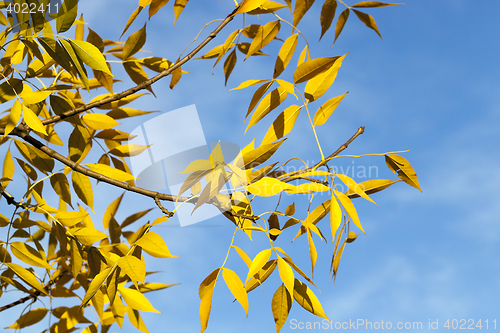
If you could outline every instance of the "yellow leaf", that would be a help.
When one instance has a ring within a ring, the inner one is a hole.
[[[245,13],[255,9],[259,7],[267,1],[268,0],[243,0],[240,4],[238,10],[236,11],[234,15],[240,14],[241,13]]]
[[[326,0],[323,5],[322,8],[321,12],[320,21],[322,29],[321,33],[320,40],[330,27],[335,16],[337,5],[337,0]]]
[[[250,184],[247,189],[250,193],[258,196],[267,197],[272,196],[281,192],[288,188],[289,189],[293,188],[293,185],[288,184],[280,181],[274,178],[267,177],[263,177],[263,178],[254,183]]]
[[[3,165],[2,174],[2,178],[6,179],[12,179],[14,175],[15,171],[15,167],[11,153],[10,148],[8,148],[4,161]],[[1,186],[6,187],[11,182],[8,180],[6,180],[1,182]]]
[[[31,109],[24,105],[23,106],[23,116],[26,123],[30,128],[36,131],[44,134],[47,135],[47,131],[45,130],[45,126],[43,125],[41,121],[38,117]]]
[[[294,287],[294,274],[292,269],[288,263],[284,261],[282,257],[278,256],[278,268],[280,277],[286,287],[291,294],[293,293]]]
[[[143,68],[138,62],[134,61],[128,61],[123,63],[123,66],[128,75],[131,79],[132,81],[138,85],[145,81],[147,81],[149,78],[147,74]],[[146,89],[155,95],[151,86],[148,86]],[[130,57],[130,59],[135,59],[134,57]]]
[[[399,5],[403,3],[398,3],[392,4],[388,3],[384,3],[376,1],[363,1],[356,4],[351,6],[351,7],[360,8],[370,8],[381,7]]]
[[[76,230],[72,231],[73,235],[83,244],[89,246],[90,246],[96,242],[101,240],[107,238],[107,235],[100,231],[90,227],[85,227],[81,228],[77,228]]]
[[[84,211],[82,212],[67,212],[59,211],[55,216],[55,218],[65,226],[67,227],[71,227],[83,221],[88,214],[88,213]]]
[[[19,79],[10,79],[6,81],[5,81],[0,84],[0,104],[4,103],[12,99],[22,93],[24,86],[23,81]]]
[[[32,287],[39,291],[44,295],[48,295],[47,293],[36,277],[34,276],[35,275],[21,266],[13,263],[5,263],[9,268],[25,282]]]
[[[54,173],[50,179],[50,182],[53,188],[56,193],[62,200],[70,205],[71,205],[71,193],[69,185],[69,183],[66,176],[62,173],[56,173],[55,175]]]
[[[27,244],[20,242],[12,242],[11,245],[11,252],[19,259],[25,263],[29,265],[43,268],[49,270],[54,268],[49,265],[45,259],[41,256],[39,252]]]
[[[125,157],[136,156],[140,154],[152,145],[148,145],[146,146],[144,145],[128,144],[126,145],[121,145],[111,149],[109,153],[113,154],[113,155],[121,157]]]
[[[417,176],[413,168],[409,162],[404,158],[395,154],[385,155],[386,163],[393,173],[397,173],[399,178],[409,185],[416,188],[422,192],[418,181]]]
[[[350,12],[349,8],[346,8],[338,17],[335,31],[335,35],[334,44],[337,39],[342,31],[348,19]]]
[[[17,98],[14,103],[11,109],[7,120],[7,124],[5,125],[5,129],[4,136],[8,135],[16,126],[18,122],[21,117],[23,106],[19,101]]]
[[[370,180],[359,183],[358,184],[363,190],[367,195],[381,191],[387,188],[393,184],[402,181],[400,180],[394,180],[376,179],[372,179],[374,180]],[[350,189],[344,193],[350,198],[356,198],[360,196],[352,190]]]
[[[137,282],[145,283],[146,267],[144,262],[136,257],[132,255],[127,255],[120,258],[116,263],[121,269],[123,273],[127,275],[132,281],[138,289]]]
[[[85,41],[79,40],[68,39],[71,45],[78,56],[84,63],[93,69],[101,71],[110,75],[113,75],[107,65],[106,60],[100,50],[95,46],[90,43]]]
[[[247,112],[245,116],[245,121],[248,116],[253,110],[257,104],[267,91],[272,85],[274,81],[270,81],[265,83],[258,88],[253,95],[248,108]]]
[[[295,92],[295,85],[287,81],[279,79],[275,79],[276,82],[284,89],[289,93],[293,94],[296,98],[298,101],[298,98]]]
[[[288,189],[284,190],[289,193],[295,193],[297,194],[315,192],[322,192],[330,190],[330,188],[329,187],[319,183],[309,182],[310,183],[306,183],[298,185],[293,188]]]
[[[238,246],[232,245],[232,246],[237,252],[245,263],[250,269],[252,262],[252,261],[244,251],[240,248]]]
[[[224,64],[225,84],[226,86],[229,77],[231,74],[236,64],[237,60],[236,50],[233,50],[228,56],[225,61]]]
[[[332,98],[325,102],[317,111],[314,117],[314,125],[316,126],[320,126],[324,124],[329,118],[338,106],[342,100],[347,94],[348,92],[345,93],[345,94]]]
[[[342,221],[342,212],[339,204],[337,200],[333,194],[331,198],[330,209],[330,223],[332,235],[332,244],[334,240],[336,232],[340,226]]]
[[[144,95],[146,95],[146,93],[141,93],[143,94],[136,94],[130,95],[119,100],[107,103],[102,105],[97,108],[101,109],[115,109],[132,102]],[[98,96],[91,101],[91,103],[94,102],[99,101],[105,98],[113,96],[109,94],[105,94],[103,95]]]
[[[97,114],[93,113],[95,114],[86,114],[82,116],[82,119],[88,127],[94,130],[109,129],[120,124],[115,120],[109,116],[104,114]]]
[[[293,26],[296,27],[299,23],[305,14],[311,7],[313,4],[315,0],[297,0],[295,4],[295,8],[293,12]]]
[[[264,97],[257,107],[255,111],[250,120],[245,132],[251,127],[258,123],[262,119],[273,110],[279,106],[286,98],[288,94],[287,90],[284,89],[280,86],[274,90]]]
[[[241,89],[254,85],[261,83],[271,81],[269,80],[249,80],[242,82],[238,87],[230,89],[230,91],[233,90],[237,90]]]
[[[21,329],[35,324],[43,320],[46,315],[48,311],[48,309],[44,308],[38,308],[30,311],[22,315],[17,319],[15,323],[8,327],[6,328],[13,329]]]
[[[43,90],[45,91],[39,91],[22,93],[21,96],[22,99],[25,104],[35,104],[44,101],[48,96],[52,94],[53,91],[47,90]]]
[[[307,231],[308,237],[308,241],[310,256],[312,271],[312,276],[314,279],[314,270],[317,258],[317,251],[313,241],[312,234],[310,230]]]
[[[80,272],[82,268],[83,263],[82,254],[82,250],[80,244],[73,238],[72,237],[70,242],[71,260],[71,270],[74,278],[76,279]],[[73,296],[77,296],[75,295],[70,295]]]
[[[347,53],[341,57],[336,60],[333,65],[329,69],[308,81],[305,88],[305,97],[309,103],[321,97],[331,86],[335,80],[338,72]]]
[[[116,119],[120,119],[132,117],[137,116],[144,115],[152,113],[159,112],[160,111],[144,111],[131,108],[118,108],[110,111],[106,114],[109,116],[116,120]]]
[[[158,12],[163,6],[167,4],[169,0],[152,0],[149,9],[149,18],[150,18]]]
[[[60,11],[57,13],[56,22],[57,33],[62,33],[70,29],[75,21],[77,17],[78,7],[78,0],[66,0],[62,3]]]
[[[281,26],[280,21],[276,20],[277,21],[272,21],[263,26],[260,27],[257,33],[250,46],[247,54],[245,58],[246,60],[250,56],[256,52],[260,50],[268,44],[275,38],[279,31]]]
[[[136,245],[142,247],[146,252],[152,256],[160,258],[171,258],[178,257],[171,254],[167,246],[161,236],[153,232],[149,232],[139,239],[135,244]]]
[[[259,272],[268,261],[271,255],[271,249],[267,249],[258,253],[255,257],[251,262],[251,265],[249,265],[249,271],[247,275],[246,282],[247,283],[255,274]]]
[[[341,174],[337,174],[337,177],[341,179],[349,188],[349,189],[353,191],[360,196],[371,202],[375,203],[364,191],[362,187],[357,184],[353,179],[345,175]]]
[[[311,79],[329,69],[339,57],[321,57],[309,60],[308,60],[298,66],[293,75],[293,79],[295,84],[301,83]]]
[[[346,240],[347,243],[351,243],[354,242],[359,235],[352,231],[349,231],[348,236]]]
[[[78,197],[88,206],[93,210],[93,192],[91,183],[88,176],[75,171],[72,171],[72,181],[73,187]]]
[[[277,150],[284,141],[284,139],[277,142],[268,144],[264,144],[254,150],[253,146],[253,142],[242,150],[233,163],[237,167],[243,170],[247,170],[252,169],[258,166],[268,160]]]
[[[268,0],[258,8],[255,9],[247,13],[250,15],[255,15],[272,13],[277,11],[288,6],[272,1]]]
[[[140,292],[136,290],[122,287],[123,286],[118,286],[118,290],[126,303],[130,307],[135,310],[152,312],[161,313],[155,309],[151,304],[147,298]]]
[[[335,280],[337,273],[339,264],[347,239],[345,239],[342,245],[332,258],[331,269],[334,275],[334,280]],[[340,240],[340,233],[339,236],[338,240]]]
[[[286,287],[282,284],[276,291],[273,296],[272,301],[272,311],[276,327],[277,333],[278,333],[286,322],[287,318],[292,306],[292,299]]]
[[[122,36],[123,36],[130,26],[135,20],[145,6],[140,6],[139,4],[139,7],[134,10],[134,11],[129,18],[121,35],[120,36],[120,40]],[[151,10],[151,5],[150,7],[150,12]],[[150,18],[152,16],[151,14]]]
[[[127,181],[132,180],[137,178],[132,175],[128,173],[111,167],[103,164],[86,164],[86,165],[89,169],[93,171],[114,179],[120,181]]]
[[[351,218],[355,225],[359,228],[365,233],[360,223],[360,221],[356,210],[350,199],[344,194],[336,190],[334,190],[335,195],[342,205],[347,213]]]
[[[217,268],[212,272],[204,279],[200,285],[199,292],[199,296],[201,301],[200,306],[200,314],[201,332],[203,333],[207,327],[211,309],[213,290],[215,286],[220,268]]]
[[[328,320],[329,319],[324,312],[322,308],[321,304],[315,295],[308,287],[306,284],[296,279],[295,278],[295,282],[293,296],[296,302],[300,305],[306,310],[317,316],[324,318]]]
[[[249,281],[245,283],[245,288],[247,291],[247,293],[253,290],[263,283],[273,272],[277,264],[277,259],[273,259],[273,260],[268,261],[258,272],[251,277]]]
[[[130,36],[129,37],[125,43],[123,50],[123,58],[125,61],[128,57],[133,55],[139,51],[144,45],[146,41],[147,34],[146,33],[146,22],[143,27],[139,30],[135,32]]]
[[[111,272],[111,268],[107,268],[98,273],[91,281],[80,306],[80,309],[86,306],[94,296],[101,287],[104,282],[108,276]]]
[[[376,32],[382,40],[382,37],[380,33],[376,23],[374,19],[371,15],[361,12],[357,10],[353,9],[354,12],[361,22],[362,22],[368,27]]]
[[[323,219],[330,210],[330,199],[328,199],[321,204],[312,211],[307,217],[304,222],[304,225],[308,225],[311,224],[315,225],[322,219]],[[301,228],[293,240],[300,236],[306,232],[306,228],[302,227]]]
[[[175,14],[174,24],[175,24],[178,18],[184,9],[189,0],[175,0],[174,7],[174,16]]]
[[[245,311],[248,317],[248,296],[243,284],[238,275],[233,271],[227,268],[223,268],[222,275],[225,282],[232,294],[241,305]]]

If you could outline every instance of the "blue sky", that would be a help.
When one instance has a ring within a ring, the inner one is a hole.
[[[310,39],[313,57],[341,55],[349,51],[335,83],[321,101],[350,91],[327,123],[317,130],[325,154],[333,152],[361,126],[366,126],[365,133],[355,140],[345,154],[380,153],[410,149],[404,155],[416,169],[423,193],[400,183],[372,197],[379,206],[357,200],[358,211],[366,233],[346,247],[335,283],[331,282],[329,273],[332,245],[316,242],[319,255],[314,281],[321,291],[314,290],[333,323],[363,320],[374,323],[423,322],[423,331],[429,331],[427,323],[437,321],[441,332],[447,319],[465,319],[468,323],[488,320],[499,323],[498,308],[500,263],[497,259],[500,248],[500,198],[498,194],[500,158],[498,153],[500,92],[498,57],[500,49],[497,36],[499,3],[488,1],[409,1],[403,6],[366,10],[377,21],[383,40],[351,15],[345,29],[332,49],[333,31],[329,31],[318,45],[320,1],[304,18],[299,27]],[[150,281],[183,284],[150,295],[151,302],[162,314],[144,314],[150,332],[199,332],[199,283],[223,262],[233,229],[224,218],[215,218],[194,227],[180,228],[175,220],[157,228],[178,259],[158,260],[147,257],[149,270],[162,270]],[[196,105],[207,142],[225,141],[244,146],[254,138],[259,143],[274,118],[273,114],[243,135],[246,124],[242,121],[254,89],[226,92],[247,79],[261,79],[271,76],[274,58],[254,57],[238,65],[225,88],[221,63],[211,72],[213,61],[196,60],[183,67],[192,74],[185,75],[174,91],[168,88],[169,79],[153,86],[157,97],[143,97],[134,105],[138,108],[166,112],[192,104]],[[170,3],[148,23],[148,41],[144,48],[173,61],[206,22],[223,17],[233,8],[233,1],[199,1],[191,0],[175,27]],[[233,298],[221,279],[216,286],[208,332],[235,332],[275,331],[271,311],[271,298],[279,283],[277,274],[249,295],[250,309],[247,320],[240,305],[232,302]],[[137,2],[109,1],[81,1],[80,8],[86,22],[105,39],[117,39]],[[305,114],[301,114],[293,131],[275,158],[283,162],[292,155],[311,162],[318,161],[319,154]],[[286,249],[305,272],[311,271],[306,239],[299,239],[291,246],[283,236],[276,244]],[[382,156],[338,161],[344,168],[378,166],[379,178],[397,179],[386,167]],[[123,219],[134,211],[155,206],[153,201],[128,193],[117,217]],[[301,331],[292,323],[322,321],[294,304],[282,332]],[[98,220],[109,203],[122,192],[100,183],[94,221]],[[267,245],[266,239],[256,237],[252,243],[240,234],[235,242],[252,257]],[[241,18],[236,18],[207,49],[222,43],[229,33],[241,26]],[[233,251],[227,265],[244,277],[247,271],[240,258]],[[125,122],[119,129],[129,131],[152,117]],[[0,323],[8,325],[18,309],[0,313]],[[146,18],[141,15],[129,31],[139,30]],[[307,200],[296,199],[297,211],[307,209]],[[277,52],[278,42],[264,51]],[[156,212],[147,216],[152,219],[158,216]],[[124,331],[135,331],[129,324]],[[288,71],[284,75],[290,79],[292,73]],[[327,229],[327,218],[321,223]]]

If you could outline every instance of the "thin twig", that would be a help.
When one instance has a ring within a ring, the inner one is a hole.
[[[162,212],[168,216],[168,217],[172,217],[174,214],[173,212],[169,212],[166,208],[163,207],[159,199],[160,192],[157,192],[154,198],[155,202]]]
[[[4,306],[0,307],[0,312],[4,311],[8,309],[16,306],[20,304],[22,304],[31,299],[34,301],[41,295],[41,291],[37,290],[31,294],[20,299],[14,302],[8,304]],[[55,284],[66,272],[67,271],[63,271],[61,274],[57,275],[54,279],[50,280],[47,284],[44,285],[44,290],[48,292],[51,286]]]
[[[293,173],[286,178],[280,181],[285,182],[289,182],[297,178],[298,175],[314,170],[324,165],[330,160],[332,159],[348,147],[350,143],[355,140],[358,136],[364,133],[365,126],[360,126],[354,135],[342,145],[333,153],[327,157],[328,158],[322,160],[315,165],[311,167],[304,169],[299,170],[294,173]]]

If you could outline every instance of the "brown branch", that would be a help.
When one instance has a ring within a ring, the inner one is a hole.
[[[188,197],[179,197],[172,195],[160,193],[135,186],[106,176],[88,169],[58,153],[31,136],[25,131],[14,128],[13,133],[44,153],[69,167],[75,171],[86,175],[95,179],[129,191],[134,192],[153,198],[157,198],[161,200],[174,201],[179,201],[183,202],[192,199]]]
[[[2,196],[6,199],[8,205],[13,205],[18,208],[26,209],[26,207],[22,204],[21,203],[16,201],[14,197],[7,193],[3,187],[3,186],[0,185],[0,192]]]
[[[168,217],[172,217],[174,214],[173,212],[169,212],[166,208],[164,208],[159,200],[159,196],[160,194],[161,193],[157,192],[154,198],[155,202],[162,212],[168,216]]]
[[[333,153],[326,158],[319,162],[313,166],[305,169],[299,170],[296,172],[290,175],[286,178],[280,181],[284,182],[289,182],[297,178],[298,175],[314,170],[322,166],[326,165],[327,162],[332,159],[344,150],[360,135],[364,133],[365,126],[360,126],[354,135],[342,145]]]

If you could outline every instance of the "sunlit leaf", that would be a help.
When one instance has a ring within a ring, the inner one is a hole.
[[[247,283],[255,274],[259,272],[268,261],[271,255],[271,249],[267,249],[258,253],[255,257],[251,262],[251,264],[249,267],[249,271],[247,275],[246,282]]]
[[[348,19],[350,12],[349,8],[346,8],[338,17],[335,31],[335,35],[334,44],[337,39],[342,31]]]
[[[347,92],[342,95],[332,98],[327,101],[319,108],[315,114],[314,119],[314,125],[316,126],[320,126],[324,124],[329,118],[338,106],[342,100],[347,94],[349,92]]]
[[[263,177],[263,178],[252,184],[248,186],[247,190],[251,193],[258,196],[267,197],[275,195],[283,191],[288,188],[293,188],[293,185],[286,183],[280,181],[274,178],[267,177]]]
[[[245,59],[247,58],[256,52],[260,50],[272,41],[276,36],[280,30],[281,24],[279,20],[270,22],[265,25],[260,27],[256,35],[251,44]]]
[[[202,333],[207,329],[208,321],[210,316],[212,300],[213,290],[215,286],[220,269],[218,268],[212,272],[204,279],[200,285],[199,290],[199,296],[201,301],[200,306],[200,315],[201,331]]]
[[[334,189],[335,195],[347,213],[351,218],[355,225],[365,233],[360,223],[360,221],[356,210],[350,199],[344,194]]]
[[[362,187],[357,184],[353,179],[348,176],[341,174],[337,174],[336,176],[341,179],[344,184],[348,186],[350,190],[354,191],[357,194],[365,199],[374,203],[375,203],[364,191]]]
[[[282,257],[278,256],[278,268],[280,277],[286,287],[290,293],[293,293],[294,287],[294,274],[292,269],[288,263],[284,261]]]
[[[234,15],[240,14],[241,13],[245,13],[255,9],[259,7],[267,1],[268,0],[243,0],[240,4],[239,8],[238,9]]]
[[[342,212],[339,204],[337,200],[333,194],[331,198],[330,209],[330,224],[332,235],[332,244],[334,240],[336,232],[340,226],[342,221]]]
[[[382,37],[380,33],[376,23],[374,19],[371,15],[361,12],[357,10],[353,9],[353,10],[356,15],[360,20],[362,22],[368,27],[376,32],[382,40]]]
[[[15,323],[8,327],[6,328],[13,329],[21,329],[35,324],[39,322],[44,319],[48,311],[48,309],[44,308],[39,308],[31,310],[30,311],[22,315],[17,319]]]
[[[93,193],[92,186],[90,180],[88,176],[77,172],[72,172],[72,181],[73,187],[78,197],[88,206],[93,210]]]
[[[315,1],[316,0],[297,0],[295,4],[295,8],[293,12],[293,26],[297,26],[302,19],[305,14],[311,7]]]
[[[402,181],[400,180],[394,180],[376,179],[372,179],[374,180],[370,180],[359,183],[358,184],[364,191],[367,195],[381,191],[387,188],[393,184]],[[345,194],[350,198],[356,198],[360,196],[352,190],[350,189],[345,192]]]
[[[305,98],[310,102],[311,102],[321,97],[331,86],[334,82],[337,76],[337,74],[341,66],[344,59],[347,54],[344,54],[342,57],[338,58],[335,62],[329,69],[313,78],[308,81],[305,88],[304,93]]]
[[[127,305],[136,310],[161,313],[155,309],[144,295],[138,291],[133,289],[126,288],[119,286],[118,290],[123,298]]]
[[[398,155],[394,154],[385,155],[386,163],[393,173],[397,173],[399,178],[400,178],[406,183],[411,186],[416,188],[422,192],[418,181],[417,176],[413,168],[409,162],[404,158]]]
[[[138,52],[144,45],[146,41],[146,24],[144,24],[143,28],[135,32],[130,36],[129,37],[125,43],[123,50],[123,58],[124,60]]]
[[[57,14],[56,23],[56,28],[58,33],[63,33],[70,29],[76,19],[78,11],[78,0],[64,0],[61,6],[61,8]]]
[[[107,235],[100,231],[93,228],[88,227],[84,227],[82,228],[78,228],[72,232],[75,237],[83,244],[89,246],[90,246],[96,242],[101,240],[107,238]]]
[[[388,3],[384,3],[376,1],[363,1],[361,2],[360,2],[351,6],[351,7],[358,8],[370,8],[381,7],[399,5],[403,3],[398,3],[392,4]]]
[[[50,266],[47,262],[40,254],[37,250],[27,244],[20,242],[12,242],[11,245],[11,250],[12,254],[25,263],[31,266],[39,267],[50,270],[55,268]]]
[[[160,258],[172,258],[177,257],[171,254],[167,246],[161,236],[153,232],[149,232],[139,239],[135,244],[136,245],[142,247],[146,252],[152,256]]]
[[[31,109],[24,105],[23,106],[23,117],[26,122],[27,125],[32,129],[38,132],[40,132],[46,135],[47,135],[46,129],[39,118],[38,117]]]
[[[248,317],[248,298],[247,293],[242,282],[238,276],[235,272],[227,268],[223,268],[222,275],[225,282],[232,294],[241,305],[245,311]]]
[[[288,94],[286,90],[281,87],[278,87],[264,97],[260,103],[257,107],[250,120],[245,132],[251,127],[258,123],[262,119],[273,110],[279,106],[286,98]]]
[[[96,130],[109,129],[120,124],[115,120],[109,116],[104,114],[90,113],[91,114],[86,114],[82,116],[82,119],[89,128]]]
[[[321,12],[320,21],[322,29],[320,38],[320,41],[323,36],[329,29],[335,16],[337,5],[337,0],[326,0],[323,5],[322,8]]]
[[[287,319],[293,303],[290,294],[283,283],[276,291],[273,296],[272,301],[272,311],[276,327],[276,331],[279,332],[285,323]]]
[[[296,302],[306,310],[317,316],[330,320],[329,319],[324,312],[324,311],[318,299],[312,291],[308,287],[306,284],[296,279],[295,278],[295,282],[293,296]]]
[[[98,173],[119,181],[127,181],[132,180],[137,178],[128,173],[118,169],[102,164],[87,164],[84,166],[86,166],[91,170]]]
[[[297,84],[311,79],[329,69],[339,57],[321,57],[309,60],[308,60],[298,66],[293,75],[294,83]]]
[[[116,263],[121,268],[122,272],[128,276],[137,288],[137,282],[145,283],[146,269],[145,263],[141,260],[132,255],[127,255],[120,258]]]
[[[47,295],[47,293],[33,273],[32,273],[21,266],[14,263],[5,263],[9,268],[25,282],[29,285],[42,293],[42,294]]]
[[[150,18],[158,12],[161,8],[167,4],[169,0],[152,0],[149,7],[149,18]]]
[[[174,24],[175,24],[178,18],[184,9],[189,0],[175,0],[174,7],[174,16],[175,14]]]

